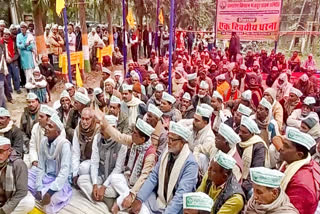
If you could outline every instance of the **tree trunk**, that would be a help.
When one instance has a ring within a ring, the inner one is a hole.
[[[42,10],[39,4],[39,0],[34,0],[32,1],[33,7],[33,12],[35,31],[35,35],[37,51],[38,55],[45,55],[47,54],[47,50],[45,41],[44,36],[44,31],[42,21]]]
[[[88,39],[87,30],[86,19],[85,8],[85,4],[84,0],[79,0],[79,16],[81,28],[82,34],[82,46],[84,57],[85,72],[90,72],[90,63],[89,52]]]

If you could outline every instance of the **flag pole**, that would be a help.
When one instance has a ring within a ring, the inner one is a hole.
[[[126,69],[127,55],[126,38],[126,9],[125,0],[122,0],[123,18],[122,16],[123,20],[123,55],[124,71],[124,77],[126,74]]]
[[[169,44],[169,72],[168,83],[169,87],[168,92],[170,94],[172,94],[172,61],[173,43],[173,34],[174,16],[174,10],[175,0],[171,0],[170,13],[170,27]]]
[[[72,83],[72,76],[71,69],[71,65],[70,60],[71,62],[70,55],[70,51],[68,37],[68,28],[67,30],[68,22],[66,8],[65,6],[63,9],[64,25],[65,29],[64,29],[66,45],[67,60],[68,68],[68,74],[69,82]]]
[[[157,49],[158,39],[159,23],[159,16],[160,4],[160,0],[157,0],[156,16],[156,27],[155,38],[155,42],[154,40],[155,44],[155,50],[157,54],[157,52],[159,53]]]

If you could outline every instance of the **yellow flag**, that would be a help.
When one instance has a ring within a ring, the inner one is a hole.
[[[159,18],[158,16],[160,24],[162,24],[163,26],[164,22],[163,11],[161,8],[159,15]]]
[[[65,6],[65,0],[56,0],[56,12],[59,16],[61,12]]]
[[[135,26],[135,20],[133,16],[132,9],[130,8],[128,12],[128,14],[126,18],[128,23],[131,28],[134,28]]]
[[[83,84],[82,80],[81,75],[78,64],[76,64],[76,83],[78,87],[82,87],[83,85]]]

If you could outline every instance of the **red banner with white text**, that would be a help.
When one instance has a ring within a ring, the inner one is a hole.
[[[232,32],[236,32],[241,40],[277,40],[279,35],[279,28],[280,18],[281,12],[282,0],[217,0],[217,20],[216,25],[217,39],[230,39]]]

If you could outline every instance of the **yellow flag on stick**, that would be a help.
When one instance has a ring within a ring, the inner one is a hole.
[[[133,16],[132,9],[130,8],[128,12],[128,14],[126,18],[128,23],[131,28],[134,28],[135,26],[135,20]]]
[[[76,64],[76,83],[78,87],[82,87],[83,85],[83,84],[82,80],[81,75],[78,64]]]
[[[65,0],[56,0],[56,12],[59,16],[61,13],[61,12],[65,6]]]
[[[163,11],[161,8],[159,15],[159,18],[158,16],[160,24],[162,24],[163,26],[164,22]]]

